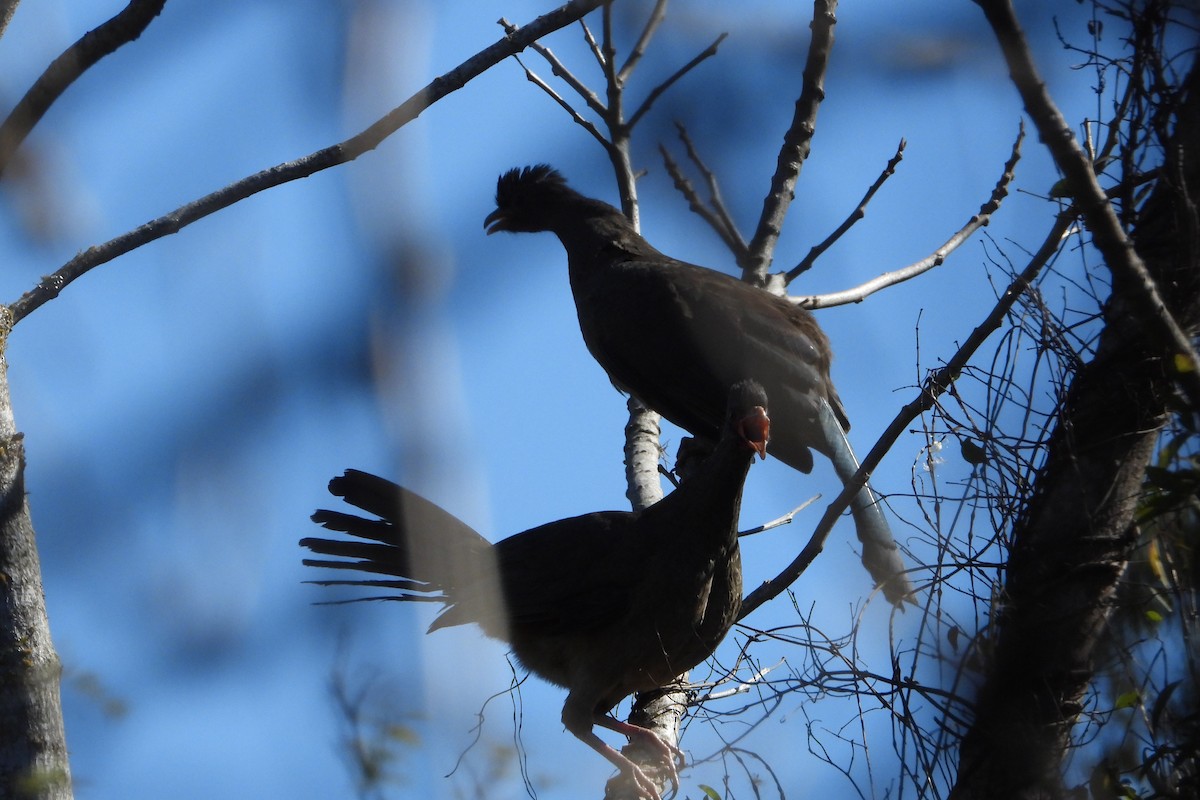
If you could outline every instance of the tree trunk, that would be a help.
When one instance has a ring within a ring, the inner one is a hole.
[[[1174,382],[1173,354],[1151,350],[1141,322],[1128,307],[1121,280],[1116,279],[1105,312],[1106,324],[1093,359],[1078,371],[1069,389],[1029,506],[1014,527],[1011,553],[991,664],[977,703],[975,721],[962,742],[958,777],[952,800],[1037,800],[1062,797],[1065,792],[1061,770],[1085,691],[1095,672],[1091,657],[1110,615],[1114,592],[1136,539],[1133,520],[1146,468],[1166,417]],[[1187,96],[1180,108],[1162,177],[1144,208],[1133,239],[1138,251],[1167,297],[1177,319],[1195,335],[1200,279],[1200,218],[1191,199],[1200,195],[1200,74],[1193,70],[1186,82]]]
[[[0,338],[0,799],[68,800],[72,792],[60,697],[61,664],[51,642],[41,579],[40,565],[24,487],[24,455],[22,437],[16,430],[7,384],[7,365],[3,355],[7,337]]]

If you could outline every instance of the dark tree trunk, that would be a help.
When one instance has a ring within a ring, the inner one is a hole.
[[[1093,657],[1097,641],[1109,618],[1116,584],[1126,565],[1136,537],[1133,519],[1146,468],[1167,415],[1173,388],[1174,359],[1150,346],[1143,323],[1128,306],[1123,285],[1115,279],[1095,357],[1078,371],[1070,386],[1031,501],[1013,530],[1012,549],[989,672],[979,697],[974,723],[961,744],[959,778],[951,796],[956,800],[1038,800],[1063,796],[1062,765],[1085,691],[1094,674]],[[1200,78],[1193,69],[1170,143],[1165,172],[1144,208],[1133,241],[1166,297],[1177,320],[1194,334],[1197,321],[1200,223],[1194,199],[1200,196]]]

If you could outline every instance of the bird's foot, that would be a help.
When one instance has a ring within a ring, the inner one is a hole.
[[[658,783],[653,779],[637,764],[625,755],[595,739],[595,743],[588,742],[618,768],[619,774],[609,781],[607,796],[611,794],[613,790],[617,790],[617,796],[629,796],[629,790],[632,788],[637,797],[643,800],[664,800],[658,789]],[[679,786],[677,779],[672,785],[672,797],[677,793]]]
[[[597,720],[599,724],[624,735],[632,742],[638,742],[661,757],[663,770],[670,781],[673,795],[677,793],[680,787],[679,770],[685,766],[686,761],[683,750],[665,741],[651,730],[637,725],[620,721],[606,716],[603,721]],[[630,765],[635,769],[648,781],[650,780],[642,769],[631,761]],[[640,786],[640,779],[633,776]]]
[[[671,782],[673,791],[677,792],[680,786],[679,771],[687,764],[683,751],[679,748],[664,741],[652,731],[638,727],[637,732],[631,737],[631,741],[635,740],[643,743],[661,757],[664,770],[667,774]]]
[[[624,780],[632,784],[636,791],[638,796],[647,800],[664,800],[658,789],[658,784],[646,774],[644,770],[632,761],[628,761],[627,766],[622,769],[623,775],[613,780]],[[678,783],[674,782],[672,790],[672,797],[678,790]]]

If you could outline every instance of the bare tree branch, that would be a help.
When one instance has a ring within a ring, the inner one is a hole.
[[[1043,267],[1057,251],[1074,218],[1074,208],[1060,213],[1041,246],[1018,276],[1011,283],[987,317],[971,334],[944,366],[929,376],[917,397],[902,408],[861,463],[860,469],[828,506],[809,541],[796,558],[774,578],[763,583],[745,598],[739,619],[743,619],[759,606],[780,594],[800,576],[823,549],[824,543],[837,520],[848,507],[851,499],[866,483],[872,471],[914,420],[932,407],[936,401],[953,383],[979,347],[1000,325],[1005,316]]]
[[[683,125],[677,123],[677,132],[684,145],[689,158],[703,176],[708,187],[710,196],[710,205],[723,226],[727,229],[736,246],[732,249],[740,264],[748,252],[747,245],[724,202],[717,177],[702,158]]]
[[[785,135],[777,160],[777,165],[757,228],[749,246],[749,263],[742,267],[748,281],[765,287],[774,248],[781,232],[784,218],[792,200],[801,168],[810,151],[818,109],[825,96],[824,80],[834,40],[837,0],[815,0],[809,50],[803,74],[803,86],[795,107],[792,123]]]
[[[0,37],[2,37],[6,31],[9,23],[19,3],[19,0],[0,0]]]
[[[609,104],[611,109],[613,97],[611,95],[615,88],[618,92],[623,87],[617,76],[615,40],[614,40],[612,22],[612,2],[606,2],[603,8],[601,17],[602,23],[601,64],[610,93]]]
[[[660,416],[643,405],[639,400],[631,396],[626,400],[630,416],[625,429],[626,444],[624,448],[627,489],[626,496],[634,510],[646,509],[662,498],[663,494],[658,468],[659,461],[662,454]]]
[[[986,226],[1007,195],[1009,186],[1013,178],[1016,164],[1020,157],[1020,147],[1024,137],[1024,126],[1022,122],[1011,153],[1002,173],[989,198],[965,225],[929,256],[903,268],[887,272],[858,286],[838,292],[812,296],[788,298],[800,305],[813,309],[858,302],[877,291],[911,279],[942,264],[949,255],[981,228]]]
[[[535,42],[529,46],[545,59],[551,68],[552,74],[561,79],[580,95],[591,109],[597,113],[603,114],[605,110],[600,98],[569,70],[562,63],[552,51],[539,42]],[[502,17],[498,22],[504,29],[506,33],[511,35],[517,31],[518,27]],[[566,107],[575,116],[579,116],[557,96],[552,93],[558,102]],[[522,67],[530,74],[530,70],[522,63]]]
[[[617,78],[622,84],[626,82],[643,56],[653,36],[665,18],[666,12],[667,0],[656,0],[656,4],[649,17],[638,40],[633,47],[628,58],[617,74]]]
[[[51,639],[35,535],[24,485],[25,456],[22,436],[16,429],[7,382],[6,365],[0,362],[0,643],[0,720],[0,797],[35,797],[39,800],[70,800],[72,794],[70,769],[62,715],[60,684],[62,666]],[[7,336],[0,336],[0,359],[7,344]]]
[[[606,62],[602,51],[598,43],[587,24],[586,20],[581,18],[579,21],[584,37],[585,41],[588,45],[599,67],[603,70]]]
[[[896,152],[888,162],[881,174],[867,191],[854,210],[825,240],[813,247],[801,262],[787,272],[784,281],[786,285],[811,268],[816,259],[838,240],[856,223],[865,217],[866,207],[885,181],[894,174],[896,166],[903,158],[903,152],[906,146],[905,140],[901,139]]]
[[[628,127],[632,129],[637,123],[650,109],[658,98],[676,82],[701,63],[716,54],[720,44],[729,35],[722,32],[711,45],[678,70],[666,80],[653,89],[628,121]]]
[[[609,148],[611,144],[591,121],[581,115],[547,83],[526,66],[519,56],[514,56],[518,63],[523,69],[528,80],[540,88],[553,100],[568,113],[574,122],[582,127],[605,148]]]
[[[0,126],[0,175],[4,172],[16,150],[51,106],[74,81],[101,59],[126,44],[137,39],[155,17],[161,12],[166,0],[131,0],[128,6],[112,18],[86,34],[68,48],[52,62],[21,99]],[[0,23],[6,25],[15,7],[15,1],[0,8]]]
[[[1194,62],[1181,86],[1163,81],[1140,97],[1157,96],[1169,85],[1176,102],[1162,103],[1146,138],[1134,141],[1163,155],[1163,172],[1138,214],[1132,236],[1127,238],[1080,149],[1040,84],[1009,6],[992,2],[985,7],[1031,115],[1064,174],[1095,245],[1111,271],[1114,283],[1102,309],[1103,326],[1087,361],[1071,371],[1030,497],[1012,527],[1010,555],[1005,568],[1003,607],[999,608],[972,725],[961,740],[958,776],[950,797],[956,800],[1046,800],[1066,794],[1063,766],[1096,679],[1101,641],[1116,605],[1115,597],[1138,542],[1138,511],[1147,489],[1147,472],[1172,409],[1185,416],[1196,411],[1195,396],[1185,411],[1174,391],[1189,368],[1162,329],[1176,323],[1163,303],[1162,314],[1153,314],[1155,281],[1171,287],[1171,307],[1187,325],[1200,320],[1200,220],[1195,201],[1200,184],[1200,70]],[[1162,74],[1154,63],[1138,63],[1137,72],[1158,84]],[[1121,124],[1138,128],[1144,118],[1135,112]],[[1153,61],[1157,45],[1139,52]],[[1123,160],[1132,167],[1136,157],[1123,153]],[[1147,17],[1163,9],[1149,3]],[[1148,283],[1135,273],[1145,269]]]
[[[242,179],[102,244],[87,248],[8,307],[13,326],[34,310],[60,294],[63,288],[90,270],[149,242],[177,232],[187,225],[259,192],[353,160],[376,147],[388,137],[443,97],[455,91],[505,58],[520,52],[536,40],[577,20],[600,4],[604,0],[572,0],[559,8],[546,14],[474,55],[452,70],[436,78],[403,103],[356,136],[293,161],[283,163]]]
[[[1162,348],[1182,360],[1183,364],[1176,372],[1176,379],[1194,408],[1200,408],[1200,359],[1190,338],[1171,314],[1154,280],[1126,234],[1092,167],[1069,126],[1046,89],[1009,0],[976,0],[993,29],[1010,69],[1010,75],[1039,134],[1071,187],[1072,195],[1092,234],[1093,241],[1115,278],[1128,292],[1130,300]]]
[[[729,218],[720,199],[719,195],[711,194],[710,203],[706,205],[664,145],[660,145],[660,152],[663,158],[665,167],[672,179],[675,187],[689,203],[689,210],[697,214],[709,224],[735,256],[739,257],[747,253],[745,243]],[[710,191],[715,191],[715,180],[709,183]]]

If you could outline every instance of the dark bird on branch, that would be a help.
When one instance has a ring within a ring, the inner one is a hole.
[[[845,436],[850,424],[830,378],[831,346],[812,314],[787,300],[720,272],[672,259],[650,246],[616,208],[572,190],[558,172],[544,164],[506,172],[498,181],[495,210],[484,220],[489,232],[554,232],[567,251],[570,280],[584,342],[619,390],[633,394],[647,406],[699,438],[715,439],[720,430],[727,387],[747,377],[760,381],[772,401],[773,436],[769,452],[793,468],[808,474],[814,465],[810,448],[829,458],[843,484],[855,474],[859,465]],[[865,567],[890,601],[898,604],[912,592],[895,540],[873,493],[865,485],[851,504]]]
[[[491,544],[458,519],[426,500],[382,478],[352,469],[330,482],[329,491],[374,518],[327,510],[317,511],[311,519],[330,530],[350,534],[350,539],[304,538],[299,544],[328,559],[305,559],[305,565],[373,573],[387,578],[320,580],[316,584],[367,586],[394,592],[373,599],[439,601],[444,607],[429,630],[476,622],[487,635],[509,643],[516,658],[526,669],[568,690],[561,720],[569,731],[628,775],[644,798],[660,798],[654,782],[641,768],[604,742],[593,732],[593,724],[645,741],[663,755],[667,776],[678,787],[676,759],[683,756],[648,730],[613,718],[609,713],[626,695],[661,687],[710,656],[736,620],[743,598],[737,527],[744,481],[755,454],[765,457],[770,425],[765,394],[758,384],[746,380],[729,390],[725,422],[715,449],[697,471],[661,501],[644,510],[598,512],[545,524]]]

